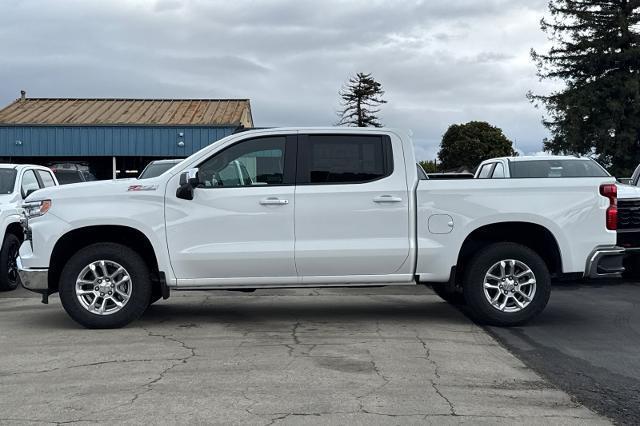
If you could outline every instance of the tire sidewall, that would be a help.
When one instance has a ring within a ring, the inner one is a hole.
[[[1,250],[0,251],[0,291],[8,291],[15,290],[20,284],[20,278],[18,277],[14,283],[10,282],[8,276],[9,269],[8,266],[11,245],[16,244],[19,250],[20,240],[15,234],[7,233],[4,238]]]
[[[546,306],[550,297],[551,285],[551,279],[547,266],[542,258],[537,253],[525,246],[513,243],[497,243],[488,246],[481,250],[471,261],[464,280],[464,296],[474,318],[480,322],[491,325],[504,326],[510,326],[521,325],[539,314]],[[483,285],[485,275],[495,263],[508,259],[518,260],[528,266],[534,274],[536,279],[536,291],[533,299],[527,307],[517,312],[502,312],[493,307],[485,297]]]
[[[59,287],[60,299],[65,310],[75,321],[88,328],[117,328],[122,327],[139,318],[149,305],[151,298],[151,284],[148,267],[142,258],[133,250],[123,245],[112,243],[100,243],[85,247],[71,257],[64,267],[60,277]],[[109,315],[98,315],[90,312],[82,306],[76,295],[75,288],[77,277],[86,266],[97,260],[108,260],[116,262],[126,269],[131,279],[132,287],[132,294],[126,305],[119,311]]]

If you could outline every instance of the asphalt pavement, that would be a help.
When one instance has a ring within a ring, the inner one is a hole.
[[[506,328],[488,328],[491,334],[527,364],[557,386],[571,394],[578,401],[620,424],[638,424],[640,420],[640,283],[608,281],[593,283],[560,283],[554,286],[548,306],[540,317],[524,327]]]
[[[170,299],[153,306],[140,320],[121,330],[84,330],[69,319],[55,296],[47,307],[23,291],[0,295],[0,424],[88,423],[119,424],[354,424],[359,425],[386,424],[609,424],[609,420],[594,413],[533,371],[452,306],[440,300],[427,288],[417,286],[400,288],[297,290],[258,291],[251,294],[224,292],[175,292]]]

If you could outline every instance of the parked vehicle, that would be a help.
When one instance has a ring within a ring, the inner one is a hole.
[[[181,162],[183,159],[169,159],[165,160],[156,160],[149,163],[143,170],[138,177],[138,179],[147,179],[157,177]]]
[[[0,291],[14,290],[20,284],[16,260],[19,248],[23,240],[22,228],[20,224],[21,216],[21,208],[24,198],[41,188],[54,186],[58,184],[55,177],[48,168],[35,165],[0,164],[0,221],[3,232],[0,250]]]
[[[475,178],[523,178],[591,177],[610,176],[610,174],[595,161],[587,158],[556,156],[525,156],[521,157],[496,158],[484,161],[478,168]],[[625,276],[636,278],[640,276],[640,187],[618,183],[616,188],[617,198],[616,210],[617,214],[617,245],[625,249],[626,258],[624,264],[626,271]],[[640,165],[630,180],[637,185],[640,178]]]
[[[96,179],[94,175],[89,170],[88,166],[82,163],[56,163],[48,165],[54,173],[60,185],[72,184],[75,183],[95,181]]]
[[[18,262],[24,287],[47,296],[58,291],[64,308],[73,319],[89,328],[119,328],[140,317],[150,304],[174,290],[232,290],[251,291],[261,288],[432,284],[445,297],[459,288],[472,313],[479,321],[499,325],[522,324],[539,314],[548,302],[552,276],[610,277],[620,274],[623,250],[616,246],[615,216],[616,188],[614,179],[606,176],[579,179],[459,180],[419,179],[411,139],[399,132],[385,129],[337,128],[252,130],[231,135],[194,154],[169,172],[145,181],[105,181],[43,190],[30,196],[25,204],[26,241],[21,246]]]
[[[593,159],[583,157],[561,156],[521,156],[517,157],[507,157],[495,158],[484,161],[480,164],[475,174],[476,179],[520,178],[561,178],[610,177],[609,173]]]

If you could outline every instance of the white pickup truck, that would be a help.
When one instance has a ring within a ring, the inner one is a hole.
[[[429,180],[419,177],[410,138],[398,131],[383,129],[325,128],[292,128],[249,131],[231,135],[201,150],[154,179],[102,181],[41,190],[27,198],[24,223],[26,238],[20,249],[18,264],[24,287],[47,296],[58,291],[63,307],[74,320],[89,328],[121,327],[141,316],[150,304],[174,290],[252,290],[264,288],[430,284],[446,297],[459,288],[473,315],[481,322],[500,325],[522,324],[542,311],[549,299],[552,277],[570,274],[589,277],[611,276],[620,273],[623,250],[616,246],[616,232],[610,229],[616,199],[614,178],[487,180]],[[238,163],[247,178],[237,178]]]
[[[0,226],[2,230],[0,252],[0,291],[10,291],[16,289],[19,285],[19,277],[16,261],[18,254],[18,250],[23,239],[23,232],[20,224],[22,203],[27,196],[39,189],[59,185],[51,170],[43,166],[24,164],[0,164]]]

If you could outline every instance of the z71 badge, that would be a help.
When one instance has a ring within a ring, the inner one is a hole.
[[[157,190],[158,186],[159,185],[156,184],[152,185],[130,185],[127,190],[128,191],[153,191]]]

